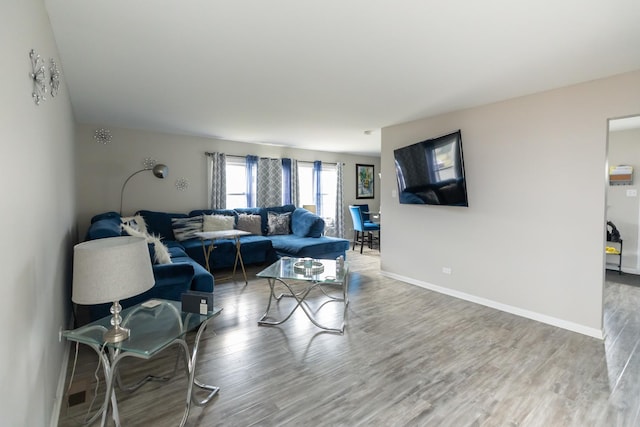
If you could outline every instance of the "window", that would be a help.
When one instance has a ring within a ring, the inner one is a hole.
[[[321,214],[326,220],[330,220],[332,225],[335,220],[336,211],[337,185],[337,169],[335,164],[324,164],[323,162],[321,176],[322,200],[322,212]],[[329,226],[329,222],[326,222]]]
[[[227,156],[226,161],[226,206],[229,208],[243,208],[247,207],[247,184],[246,161],[244,158]]]
[[[321,182],[321,204],[320,208],[317,212],[318,215],[324,218],[328,225],[332,224],[335,219],[336,210],[337,186],[337,168],[335,164],[329,164],[323,163],[320,180]],[[298,206],[309,205],[317,205],[316,196],[317,191],[315,187],[314,174],[314,166],[312,162],[304,162],[298,161],[299,199]]]
[[[302,207],[304,205],[316,205],[314,184],[313,175],[313,163],[298,161],[298,171],[299,193],[298,197],[299,201],[298,207]]]
[[[231,208],[247,208],[247,187],[249,180],[254,187],[254,194],[256,185],[255,178],[248,177],[246,160],[244,157],[226,156],[226,207]],[[325,219],[328,228],[335,223],[337,190],[337,168],[335,164],[327,164],[323,163],[320,178],[321,184],[321,204],[317,214]],[[309,205],[318,205],[316,198],[317,194],[314,177],[314,163],[298,161],[298,169],[299,195],[298,206]]]

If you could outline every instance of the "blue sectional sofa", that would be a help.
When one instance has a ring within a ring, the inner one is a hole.
[[[171,264],[161,264],[155,263],[152,256],[153,248],[149,245],[155,284],[151,289],[142,294],[120,301],[123,308],[128,307],[153,298],[158,298],[174,300],[180,300],[183,293],[189,290],[195,290],[205,292],[213,292],[214,286],[214,278],[207,270],[187,255],[182,248],[176,245],[169,245],[169,251],[171,258]],[[123,235],[121,217],[117,212],[109,212],[93,216],[85,240],[92,240],[102,238],[115,237]],[[108,315],[111,304],[101,304],[88,307],[91,321]]]
[[[171,264],[153,264],[153,271],[156,282],[153,288],[141,295],[120,302],[124,308],[152,298],[161,298],[179,301],[183,292],[190,290],[213,292],[214,286],[214,276],[204,268],[205,263],[202,242],[199,238],[190,238],[177,241],[171,218],[191,218],[207,215],[221,215],[233,217],[233,223],[237,226],[240,215],[256,215],[260,217],[260,233],[241,237],[241,252],[245,265],[270,263],[283,256],[334,259],[341,255],[345,257],[350,243],[345,239],[323,236],[325,224],[322,218],[304,209],[296,208],[293,204],[278,207],[213,210],[195,210],[185,214],[141,210],[135,214],[143,217],[148,233],[159,236],[163,244],[168,248],[171,259]],[[119,214],[114,211],[94,216],[86,236],[86,240],[119,236],[126,233],[122,230],[122,220]],[[216,240],[210,260],[210,270],[233,267],[236,252],[234,240]],[[288,234],[269,235],[269,212],[276,214],[288,214],[290,218]],[[91,318],[97,318],[107,315],[110,305],[91,306]],[[150,251],[154,250],[150,244]]]

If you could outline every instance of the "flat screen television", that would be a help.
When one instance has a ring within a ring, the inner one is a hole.
[[[405,204],[445,205],[450,206],[468,206],[462,147],[461,130],[440,137],[427,140],[394,150],[395,165],[400,203]]]

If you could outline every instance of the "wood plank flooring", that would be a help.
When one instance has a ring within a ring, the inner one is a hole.
[[[640,287],[607,281],[605,292],[605,342],[436,293],[379,275],[379,252],[365,249],[364,255],[349,250],[348,260],[351,264],[350,303],[344,336],[321,332],[300,312],[280,327],[258,327],[257,321],[264,311],[268,295],[267,281],[253,276],[261,267],[252,267],[250,284],[227,282],[216,284],[215,304],[225,308],[221,315],[211,322],[202,339],[198,375],[203,381],[222,387],[219,395],[206,408],[192,407],[187,426],[624,426],[640,426]],[[120,417],[124,426],[177,426],[183,413],[186,379],[180,374],[166,384],[150,383],[131,394],[118,391]],[[81,345],[74,383],[87,383],[87,403],[62,408],[59,426],[79,426],[92,398],[97,357]],[[169,351],[150,362],[127,360],[121,367],[123,379],[130,382],[146,374],[171,371],[176,353]],[[341,313],[340,305],[332,302],[319,309],[319,317],[328,324],[339,324]],[[101,403],[100,390],[94,409]],[[281,309],[292,301],[281,301]],[[102,394],[104,382],[99,373]]]

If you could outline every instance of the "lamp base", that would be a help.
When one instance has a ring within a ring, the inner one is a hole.
[[[130,330],[126,328],[121,327],[118,325],[114,326],[103,334],[103,340],[108,343],[115,343],[123,341],[129,338],[130,334]]]

